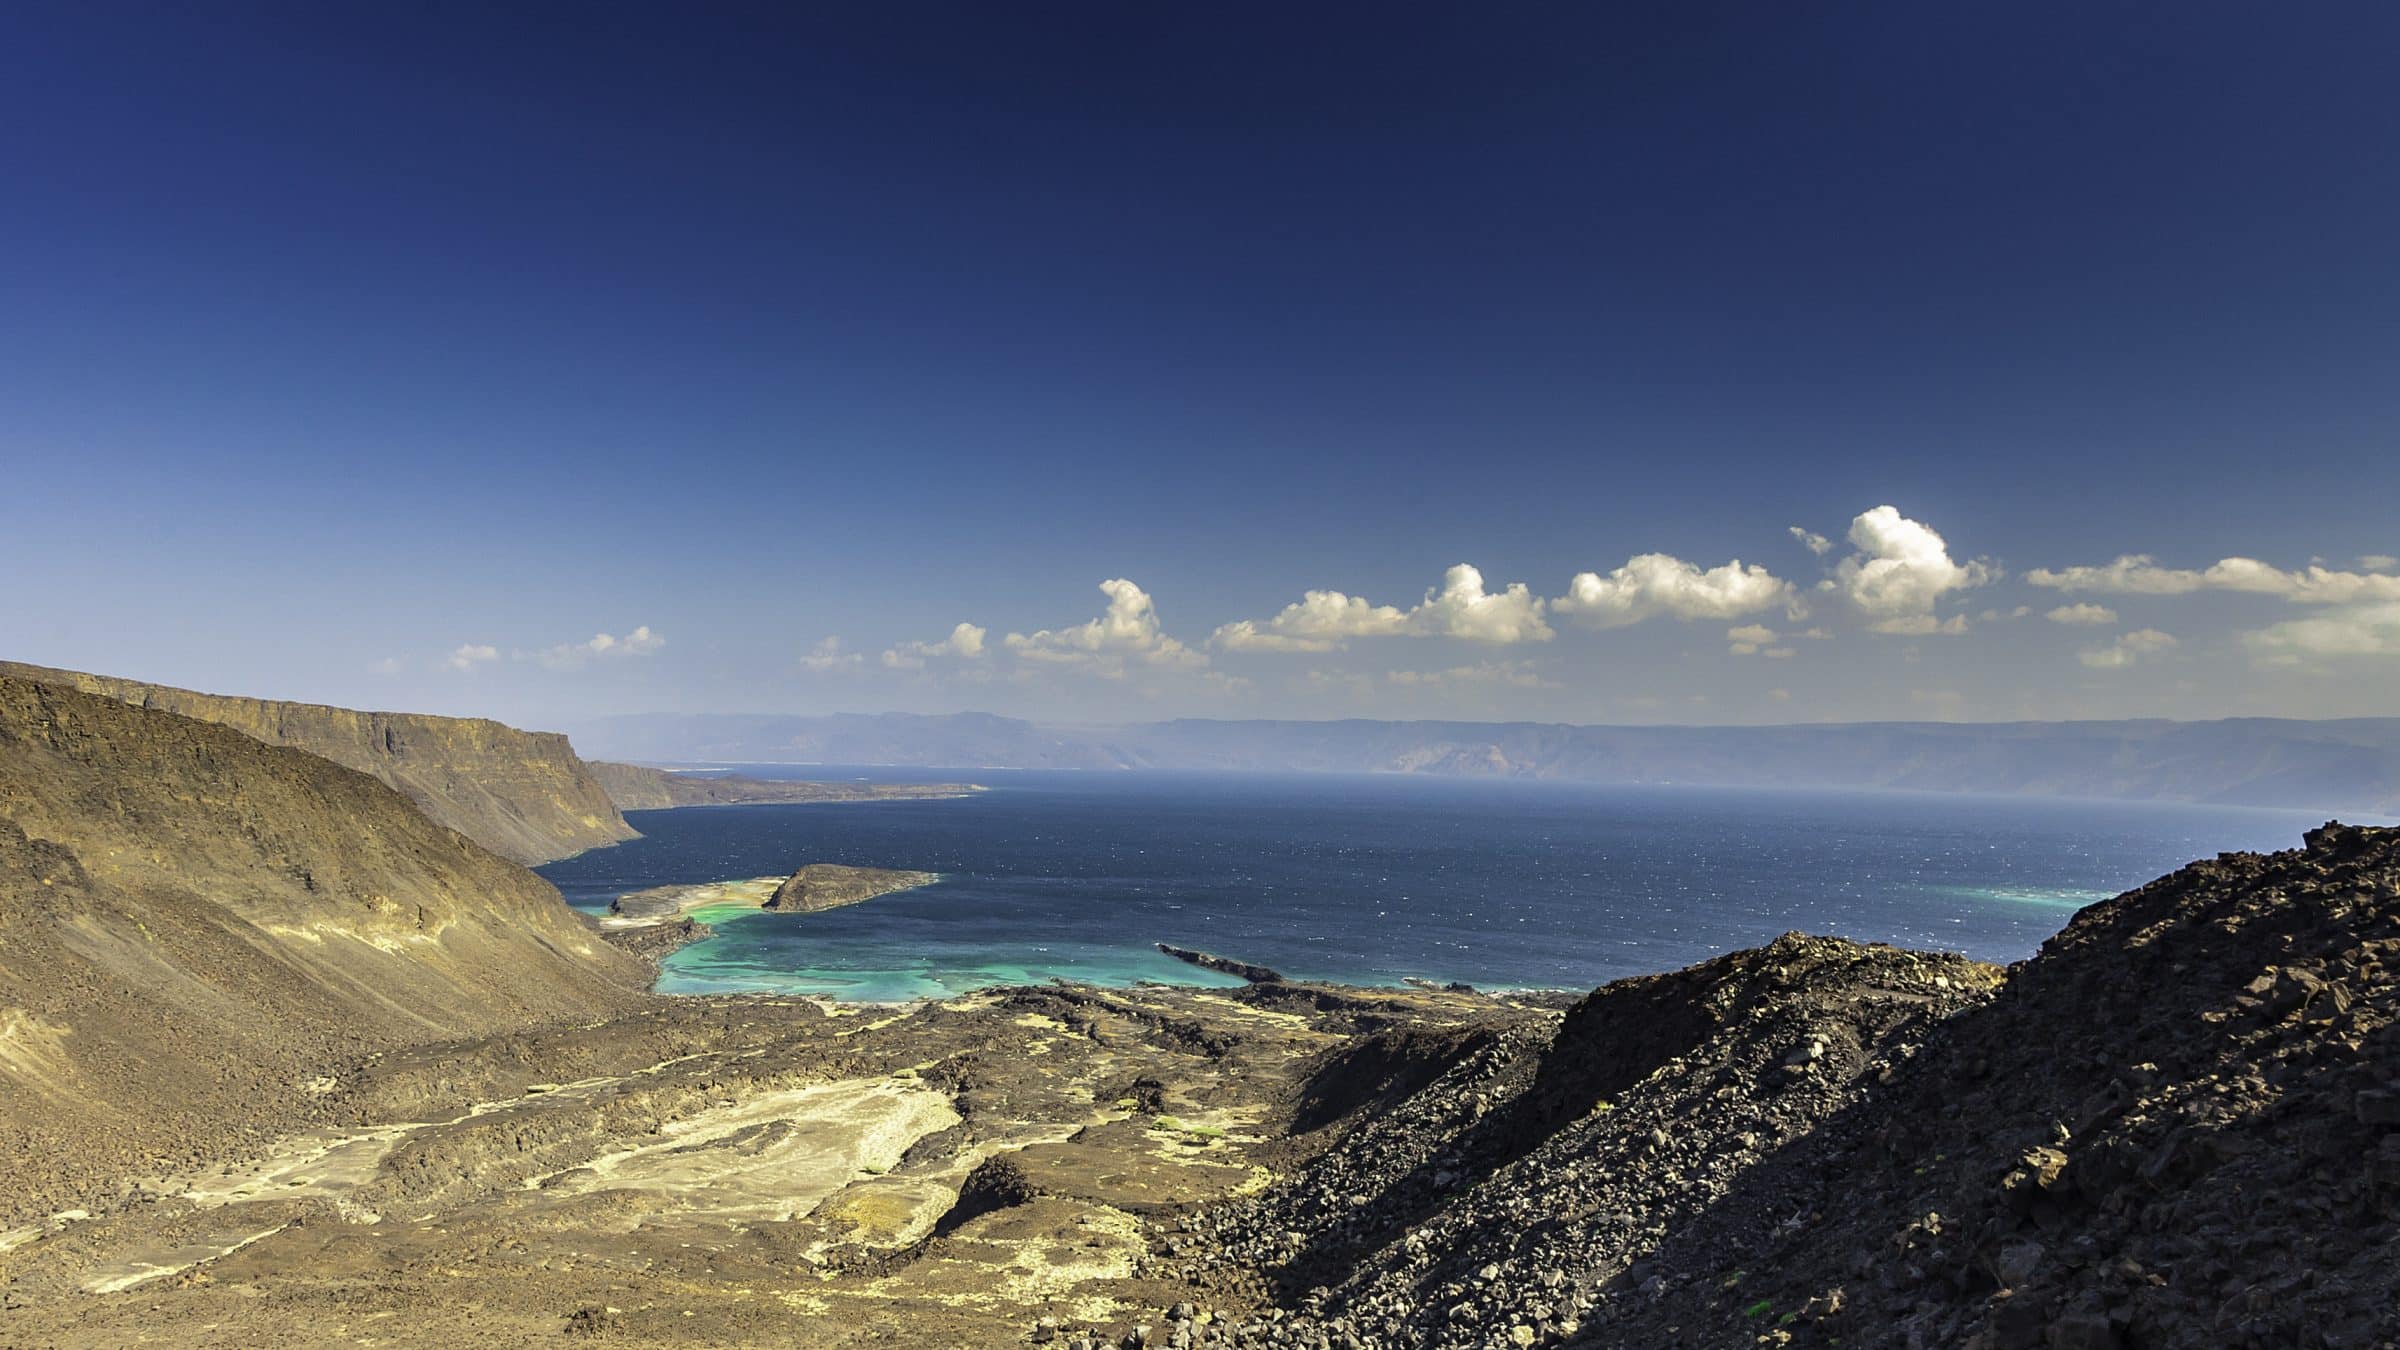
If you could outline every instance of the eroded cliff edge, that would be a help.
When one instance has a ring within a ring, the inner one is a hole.
[[[509,859],[531,866],[637,836],[594,774],[561,734],[523,731],[491,720],[355,710],[321,705],[202,693],[126,679],[0,661],[0,675],[65,687],[232,728],[260,742],[297,749],[377,778],[416,804],[426,815]]]

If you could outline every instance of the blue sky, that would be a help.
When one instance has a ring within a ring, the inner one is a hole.
[[[2400,713],[2400,453],[2400,99],[2389,76],[2400,14],[2387,5],[1279,6],[350,6],[33,4],[0,23],[0,654],[209,688],[550,722],[625,710],[985,709],[1042,716],[1522,716],[1594,721]],[[1494,604],[1426,603],[1467,563]]]

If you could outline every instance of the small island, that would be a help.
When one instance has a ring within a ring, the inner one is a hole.
[[[773,876],[684,885],[654,887],[622,895],[611,903],[608,916],[599,921],[603,932],[614,933],[680,923],[702,910],[736,908],[787,913],[816,912],[855,904],[884,895],[922,887],[940,879],[939,873],[811,862],[786,877]]]
[[[814,863],[801,867],[781,883],[760,907],[777,912],[815,912],[854,904],[891,893],[918,888],[939,880],[939,874],[919,871],[854,867],[836,864]]]

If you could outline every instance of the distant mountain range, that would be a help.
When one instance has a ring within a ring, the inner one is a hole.
[[[1868,723],[1746,727],[1588,726],[1534,723],[1180,720],[1115,726],[1048,725],[984,714],[882,715],[641,715],[602,719],[571,730],[584,753],[654,763],[810,763],[967,768],[1396,772],[1531,778],[1617,784],[1869,788],[2203,802],[2389,815],[2400,811],[2400,718],[2334,720],[2241,719],[2201,722],[2154,720],[1998,723]]]

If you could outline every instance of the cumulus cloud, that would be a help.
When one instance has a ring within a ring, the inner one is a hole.
[[[2291,571],[2251,558],[2228,557],[2202,569],[2162,568],[2151,555],[2131,554],[2102,565],[2032,570],[2025,575],[2030,584],[2054,589],[2109,594],[2182,595],[2208,590],[2273,596],[2296,603],[2343,604],[2375,600],[2400,600],[2400,576],[2333,570],[2317,564]]]
[[[798,665],[805,672],[823,674],[856,669],[864,662],[861,654],[847,650],[843,641],[838,635],[829,635],[815,644],[799,660]]]
[[[2383,573],[2400,572],[2400,557],[2381,554],[2366,554],[2359,557],[2355,562],[2361,571],[2371,573]]]
[[[1738,559],[1708,570],[1663,553],[1637,555],[1605,576],[1587,571],[1573,577],[1567,594],[1551,602],[1552,611],[1590,628],[1610,628],[1636,623],[1659,614],[1684,619],[1729,619],[1753,614],[1780,604],[1788,607],[1797,596],[1792,586],[1758,565],[1744,566]]]
[[[1821,557],[1830,552],[1834,546],[1833,541],[1823,535],[1808,530],[1801,526],[1795,525],[1788,527],[1789,534],[1812,553]]]
[[[1151,597],[1133,582],[1120,578],[1101,582],[1100,589],[1109,599],[1104,615],[1077,626],[1059,630],[1041,630],[1031,634],[1009,633],[1003,645],[1024,660],[1085,668],[1113,679],[1124,675],[1130,665],[1170,668],[1194,668],[1207,665],[1207,656],[1164,634]]]
[[[1422,633],[1498,645],[1550,640],[1555,634],[1543,618],[1544,601],[1532,595],[1525,583],[1511,583],[1500,593],[1488,593],[1481,572],[1472,566],[1462,563],[1449,568],[1439,589],[1430,591],[1411,616],[1413,625]]]
[[[649,655],[663,648],[666,639],[644,624],[621,637],[602,632],[582,643],[555,646],[538,653],[538,660],[555,668],[575,668],[595,659],[615,659]]]
[[[961,621],[946,638],[934,642],[904,641],[882,652],[880,660],[884,667],[897,670],[923,670],[929,661],[945,659],[976,660],[984,656],[988,629]]]
[[[449,669],[460,671],[470,671],[478,666],[498,660],[499,652],[496,647],[488,644],[462,644],[453,650],[443,663]]]
[[[1243,620],[1221,626],[1210,638],[1213,644],[1228,650],[1321,652],[1337,649],[1351,638],[1401,635],[1410,632],[1410,614],[1391,605],[1376,606],[1364,598],[1329,590],[1312,590],[1267,621]]]
[[[2175,637],[2159,630],[2145,628],[2128,632],[2106,647],[2087,650],[2078,654],[2079,661],[2086,666],[2098,669],[2114,669],[2128,667],[2147,657],[2166,652],[2180,645]]]
[[[1550,640],[1555,634],[1543,617],[1545,603],[1523,583],[1512,583],[1497,594],[1488,590],[1480,570],[1463,562],[1448,569],[1440,586],[1428,590],[1418,606],[1405,610],[1332,590],[1313,590],[1266,621],[1242,620],[1219,627],[1210,642],[1225,650],[1321,652],[1340,648],[1351,639],[1394,636],[1446,637],[1497,645]]]
[[[1543,677],[1528,661],[1486,662],[1432,671],[1395,670],[1387,673],[1386,678],[1391,684],[1408,687],[1445,687],[1463,685],[1503,685],[1522,688],[1556,687],[1554,682]]]
[[[2108,626],[2118,622],[2119,616],[2115,610],[2106,606],[2090,603],[2078,603],[2056,607],[2048,611],[2045,616],[2050,622],[2071,626]]]
[[[2243,642],[2256,656],[2273,663],[2292,664],[2306,658],[2400,656],[2400,603],[2376,603],[2339,608],[2310,618],[2283,622],[2243,635]]]
[[[1856,551],[1842,561],[1821,588],[1839,595],[1867,619],[1872,631],[1909,635],[1953,634],[1967,631],[1963,615],[1942,621],[1933,611],[1944,596],[1995,580],[1998,571],[1982,559],[1963,563],[1953,560],[1943,537],[1926,524],[1904,517],[1894,506],[1882,505],[1856,516],[1846,536]]]

